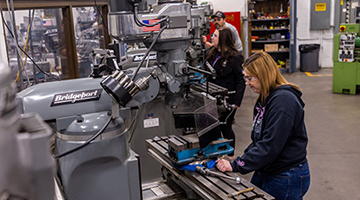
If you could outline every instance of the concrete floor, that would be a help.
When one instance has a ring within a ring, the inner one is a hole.
[[[300,85],[303,92],[303,99],[305,103],[305,119],[309,141],[308,146],[308,157],[311,173],[311,186],[304,198],[305,200],[332,199],[337,200],[356,199],[360,199],[359,185],[360,183],[360,95],[332,94],[332,69],[322,69],[312,75],[320,75],[310,77],[302,72],[298,72],[291,74],[284,74],[284,77],[290,82]],[[257,96],[251,89],[247,87],[242,105],[236,114],[235,123],[233,127],[236,134],[236,155],[242,155],[243,151],[250,142],[253,106]],[[252,174],[248,174],[244,176],[249,181]]]

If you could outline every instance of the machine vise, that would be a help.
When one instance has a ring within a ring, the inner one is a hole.
[[[190,163],[199,160],[210,158],[215,158],[222,155],[233,153],[234,148],[230,146],[231,140],[220,138],[217,140],[213,141],[203,148],[200,147],[199,138],[196,134],[189,134],[191,135],[175,136],[170,136],[168,142],[168,148],[169,156],[172,162],[177,165],[182,165]]]

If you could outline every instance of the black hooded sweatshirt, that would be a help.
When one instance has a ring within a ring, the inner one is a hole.
[[[243,97],[245,89],[245,82],[243,78],[242,69],[243,59],[242,55],[238,54],[234,56],[229,56],[225,59],[226,58],[215,59],[218,55],[220,58],[220,53],[216,48],[214,54],[208,61],[215,69],[217,74],[216,79],[210,79],[209,81],[218,85],[226,88],[230,91],[235,91],[235,94],[230,94],[227,102],[231,104],[235,104],[240,107]]]
[[[283,85],[278,87],[268,95],[265,101],[265,105],[261,105],[259,101],[255,104],[254,113],[254,119],[251,136],[252,142],[247,148],[242,156],[235,159],[231,164],[233,171],[237,171],[243,174],[253,171],[257,171],[271,175],[276,175],[300,164],[305,164],[307,161],[306,157],[307,153],[306,149],[308,140],[304,120],[304,103],[301,99],[302,92],[288,85]]]

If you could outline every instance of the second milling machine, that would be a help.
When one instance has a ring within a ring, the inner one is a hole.
[[[131,107],[136,107],[159,98],[163,98],[166,104],[170,106],[174,115],[169,121],[175,125],[174,129],[181,129],[180,133],[195,133],[191,136],[173,137],[182,140],[181,149],[186,143],[188,149],[199,148],[196,153],[188,153],[179,159],[177,152],[184,150],[172,149],[172,161],[179,164],[187,163],[195,157],[203,158],[212,157],[228,153],[233,150],[227,140],[217,140],[220,136],[216,114],[216,99],[200,93],[206,91],[222,94],[217,100],[227,107],[225,97],[227,90],[211,84],[207,88],[201,85],[197,85],[198,93],[191,90],[189,77],[192,71],[200,71],[209,75],[214,74],[188,65],[186,51],[191,40],[195,41],[196,31],[189,31],[196,25],[191,17],[192,4],[180,1],[168,0],[159,0],[157,5],[149,11],[145,1],[133,0],[116,1],[110,0],[109,27],[109,33],[121,43],[114,44],[112,50],[94,50],[94,73],[92,77],[88,78],[40,84],[29,88],[18,94],[21,109],[23,113],[37,112],[45,121],[57,131],[55,142],[54,152],[57,163],[57,173],[60,185],[66,199],[72,200],[123,199],[141,199],[141,182],[139,170],[139,158],[135,152],[130,149],[128,142],[128,128],[125,124],[125,119],[131,118]],[[121,59],[126,57],[123,42],[138,42],[143,41],[149,49],[138,67],[125,70],[121,70]],[[157,51],[157,65],[146,68],[140,68],[150,50]],[[246,185],[234,186],[230,184],[224,193],[236,192]],[[205,195],[195,190],[202,198],[213,199],[212,195]],[[255,196],[267,196],[261,190],[256,189]],[[201,152],[210,144],[215,147],[206,152]],[[104,69],[111,75],[101,77]],[[198,52],[195,47],[191,53]],[[191,148],[188,144],[195,144]],[[175,132],[165,134],[175,134]]]

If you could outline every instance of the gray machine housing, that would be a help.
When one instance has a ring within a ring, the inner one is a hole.
[[[48,200],[54,198],[54,181],[53,177],[55,164],[50,154],[50,141],[51,130],[42,120],[38,115],[32,113],[20,115],[17,108],[17,102],[15,99],[15,85],[12,84],[10,67],[0,63],[0,159],[2,163],[0,166],[0,199],[16,199],[39,200]]]
[[[89,200],[104,199],[118,199],[123,196],[126,199],[141,199],[141,193],[140,179],[137,155],[129,147],[127,137],[127,131],[124,120],[131,117],[130,108],[121,108],[119,112],[121,117],[113,120],[100,137],[89,145],[80,150],[59,159],[57,163],[57,172],[64,192],[69,199],[85,199]],[[73,80],[57,82],[52,82],[36,85],[23,91],[18,93],[17,97],[20,103],[19,107],[22,113],[37,112],[46,121],[55,127],[58,131],[55,144],[55,156],[79,145],[85,141],[92,135],[100,130],[109,116],[109,112],[112,108],[112,100],[108,94],[101,88],[100,84],[101,78],[85,78]],[[160,86],[158,79],[150,79],[150,85],[148,89],[132,99],[129,105],[136,106],[148,101],[153,100],[158,95]],[[140,70],[139,75],[143,76],[148,74],[154,70],[154,67]],[[126,72],[131,76],[135,71],[129,68]],[[85,98],[94,98],[89,100]]]

